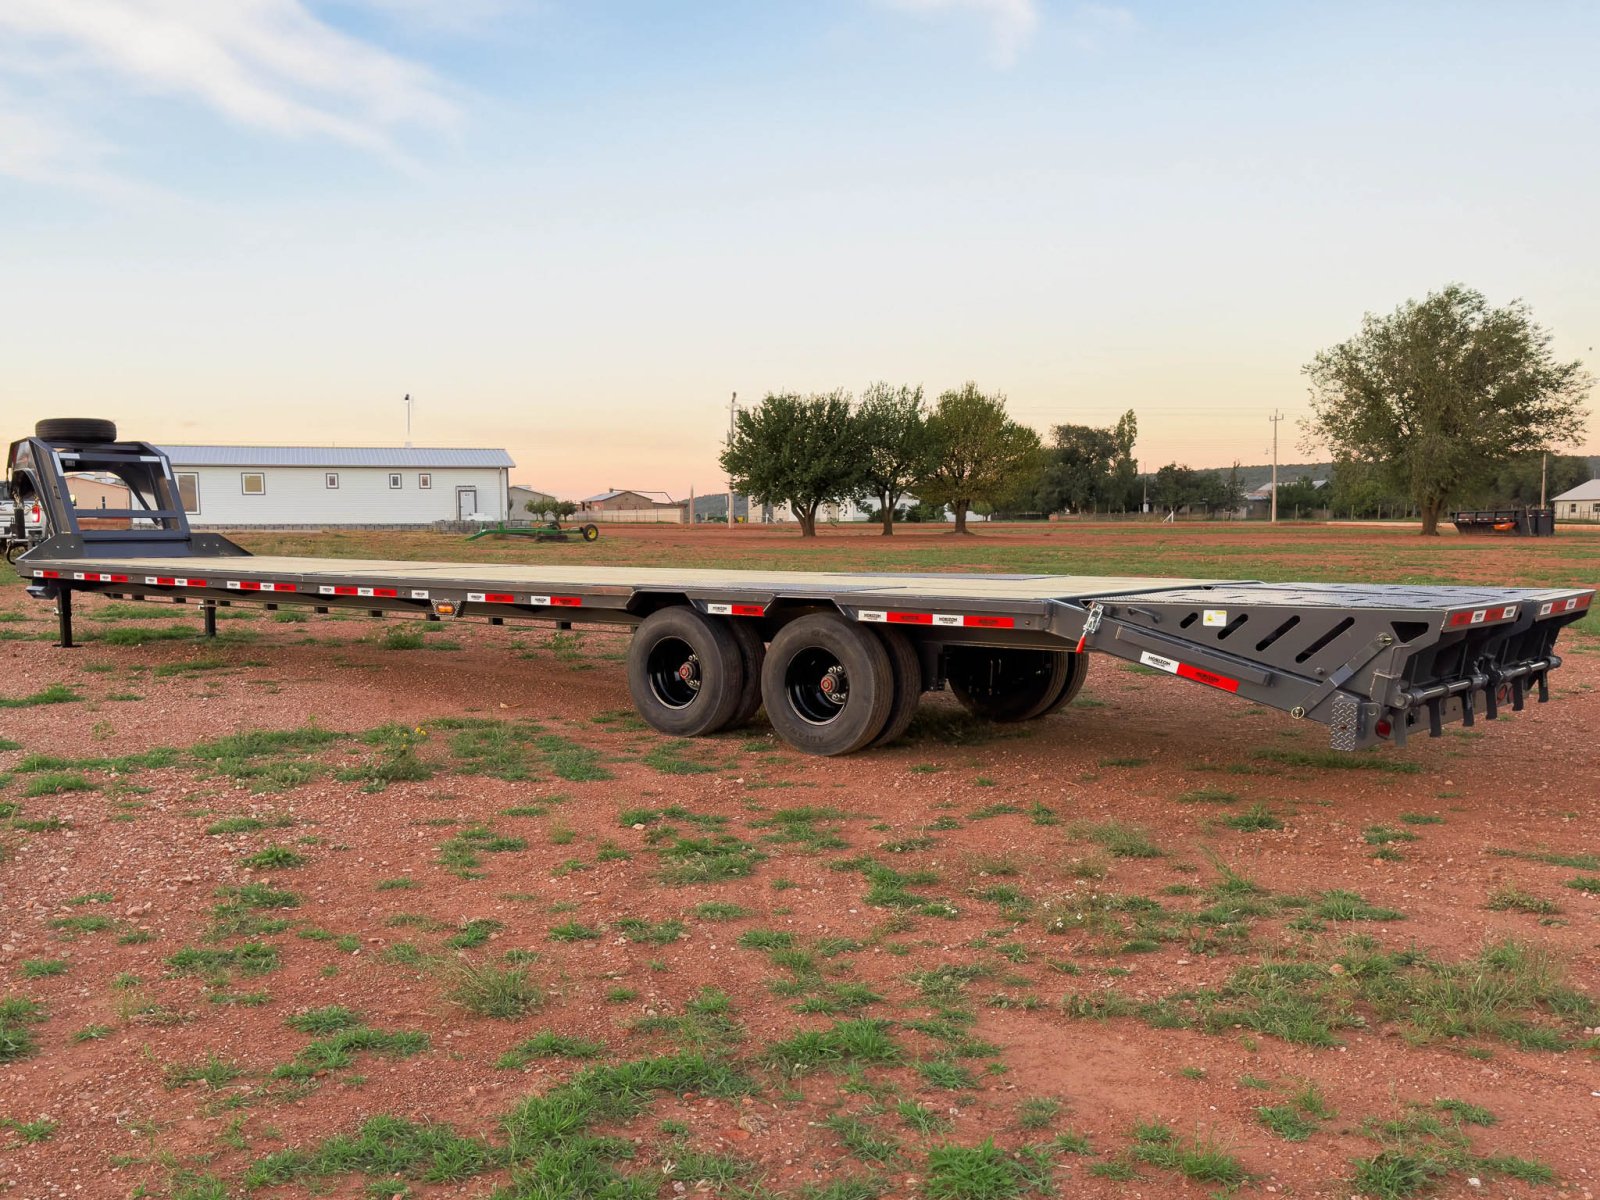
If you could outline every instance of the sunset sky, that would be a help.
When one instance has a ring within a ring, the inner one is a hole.
[[[1586,3],[1056,3],[1049,0],[683,0],[2,0],[0,26],[0,442],[24,434],[39,415],[107,416],[149,441],[399,444],[411,392],[417,444],[506,446],[519,463],[513,479],[573,497],[615,487],[715,492],[729,395],[920,382],[931,395],[968,379],[1007,395],[1014,415],[1044,432],[1060,421],[1109,425],[1127,407],[1138,412],[1142,464],[1265,462],[1274,407],[1286,412],[1284,461],[1303,460],[1293,420],[1306,412],[1302,364],[1376,312],[1457,280],[1500,302],[1523,297],[1566,355],[1600,363],[1600,6]]]

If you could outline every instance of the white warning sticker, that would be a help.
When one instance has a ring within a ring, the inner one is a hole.
[[[1181,665],[1178,661],[1146,651],[1140,654],[1140,664],[1170,673],[1177,674]]]
[[[1224,609],[1204,609],[1203,614],[1203,626],[1208,627],[1225,627],[1228,623],[1228,612]]]

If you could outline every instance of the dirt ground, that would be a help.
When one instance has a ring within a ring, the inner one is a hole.
[[[1600,751],[1600,640],[1574,633],[1550,705],[1349,764],[1323,756],[1323,729],[1105,659],[1067,711],[1020,729],[982,726],[936,695],[902,745],[837,761],[790,752],[764,725],[689,744],[662,739],[632,716],[620,665],[626,634],[460,624],[422,634],[408,622],[235,611],[216,644],[191,639],[193,611],[81,602],[82,649],[55,649],[49,612],[8,582],[0,604],[0,972],[0,1193],[12,1197],[765,1195],[807,1197],[1199,1196],[1209,1194],[1574,1196],[1600,1193]],[[1293,573],[1364,559],[1367,577],[1506,578],[1506,559],[1458,538],[1413,551],[1414,539],[1343,529],[1277,546],[1269,534],[1142,533],[1161,569],[1196,557],[1237,562],[1242,545]],[[683,561],[683,555],[915,566],[946,537],[843,535],[803,547],[788,532],[695,530],[604,532],[605,561]],[[1052,529],[991,535],[961,554],[972,567],[1092,556]],[[1515,582],[1595,577],[1595,538],[1521,552]],[[544,1096],[578,1112],[560,1132],[537,1132],[526,1098]],[[438,558],[438,542],[397,538],[393,554]]]

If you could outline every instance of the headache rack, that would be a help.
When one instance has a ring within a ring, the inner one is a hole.
[[[715,731],[765,705],[779,734],[804,749],[832,755],[884,742],[903,729],[920,693],[949,686],[970,710],[996,720],[1032,719],[1063,706],[1081,686],[1089,652],[1104,653],[1329,726],[1334,749],[1353,750],[1487,719],[1549,697],[1558,631],[1589,611],[1593,590],[1005,575],[770,572],[602,567],[578,563],[483,564],[256,557],[220,535],[191,533],[170,465],[156,448],[137,442],[87,443],[36,437],[14,444],[10,459],[12,490],[44,507],[48,537],[16,564],[32,595],[55,601],[63,646],[72,643],[72,596],[85,591],[132,599],[199,603],[205,632],[214,635],[216,607],[242,603],[342,608],[436,620],[476,618],[638,626],[629,657],[629,683],[641,712],[655,727],[683,735]],[[128,483],[136,508],[79,510],[71,499],[70,470],[114,475]]]

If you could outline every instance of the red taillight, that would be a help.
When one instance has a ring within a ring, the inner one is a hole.
[[[1385,719],[1381,719],[1376,722],[1374,729],[1377,735],[1382,738],[1388,738],[1392,731],[1392,726],[1389,720]]]

